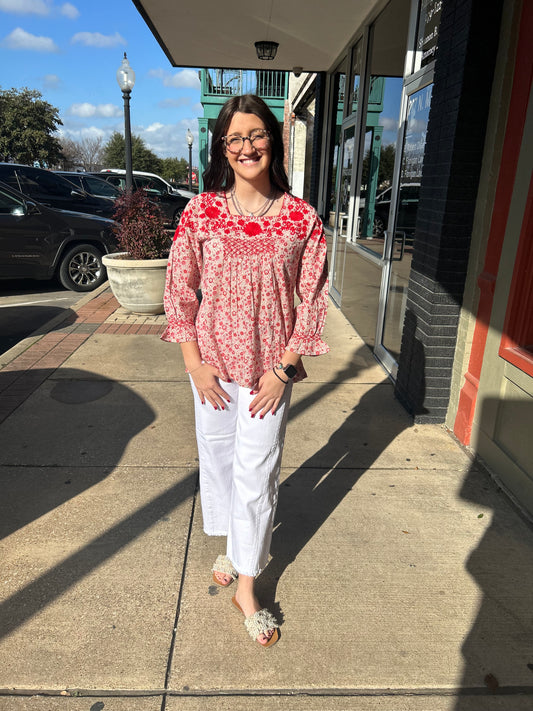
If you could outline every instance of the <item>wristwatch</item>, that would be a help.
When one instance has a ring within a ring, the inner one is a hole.
[[[290,379],[294,378],[297,373],[297,371],[296,367],[290,364],[286,366],[284,366],[281,362],[276,365],[275,364],[275,369],[284,372],[285,375]]]

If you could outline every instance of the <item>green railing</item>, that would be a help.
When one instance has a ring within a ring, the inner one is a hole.
[[[288,78],[286,72],[272,70],[266,71],[258,70],[203,69],[201,73],[202,81],[202,97],[224,97],[235,96],[250,93],[255,94],[266,100],[271,99],[283,99],[287,98]]]

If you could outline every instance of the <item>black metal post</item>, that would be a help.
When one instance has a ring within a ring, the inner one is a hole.
[[[124,102],[125,139],[125,158],[126,180],[126,189],[131,190],[133,185],[132,162],[132,149],[131,136],[130,113],[130,91],[122,91]]]
[[[189,143],[189,177],[188,175],[189,183],[189,191],[192,191],[192,145],[193,144]]]

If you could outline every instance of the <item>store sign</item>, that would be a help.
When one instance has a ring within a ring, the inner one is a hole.
[[[428,122],[432,91],[432,84],[409,96],[401,168],[401,184],[417,183],[421,181]]]
[[[421,62],[420,67],[422,68],[431,62],[436,58],[438,47],[438,36],[442,10],[443,0],[421,0],[419,22],[417,36],[417,49],[421,54]]]

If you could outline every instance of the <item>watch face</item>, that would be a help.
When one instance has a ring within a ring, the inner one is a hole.
[[[284,372],[287,376],[288,378],[292,378],[297,374],[297,370],[295,366],[291,365],[288,365],[284,370]]]

